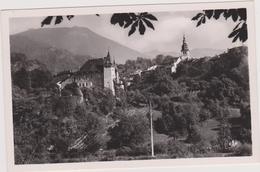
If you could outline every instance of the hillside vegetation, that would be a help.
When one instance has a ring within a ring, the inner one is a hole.
[[[156,158],[182,158],[228,156],[248,156],[252,155],[251,144],[251,120],[249,96],[248,54],[247,47],[237,47],[217,56],[191,60],[182,61],[179,65],[176,73],[170,73],[163,67],[141,76],[129,87],[125,90],[117,89],[115,97],[110,90],[98,88],[88,89],[80,89],[74,84],[67,85],[60,94],[53,81],[52,75],[40,62],[31,60],[21,54],[12,54],[12,77],[15,160],[15,164],[97,161],[144,159],[151,159],[149,118],[148,103],[151,102],[153,115],[155,146],[154,144]],[[155,64],[165,66],[174,61],[174,57],[158,56],[152,60],[141,58],[129,61],[119,66],[120,75],[127,77],[134,71],[138,69],[145,69]]]

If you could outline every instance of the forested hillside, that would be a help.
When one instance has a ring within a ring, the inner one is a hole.
[[[140,58],[135,61],[128,61],[124,64],[119,66],[120,74],[126,77],[138,69],[145,69],[153,65],[161,65],[158,69],[141,76],[129,87],[125,90],[118,88],[114,97],[110,90],[99,88],[80,88],[75,84],[69,84],[60,92],[52,81],[53,77],[44,65],[35,60],[30,60],[23,54],[12,54],[11,60],[12,66],[12,78],[15,157],[15,164],[97,161],[144,159],[151,159],[149,117],[148,104],[151,103],[153,113],[155,153],[157,159],[166,158],[180,158],[228,156],[251,156],[251,120],[249,96],[249,85],[247,47],[237,47],[217,56],[213,57],[182,61],[178,66],[176,73],[170,73],[163,67],[172,63],[175,58],[170,56],[166,57],[160,56],[152,60]]]

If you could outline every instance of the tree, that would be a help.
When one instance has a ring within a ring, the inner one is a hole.
[[[29,89],[31,85],[30,82],[31,81],[30,76],[30,71],[29,73],[26,69],[22,68],[22,69],[14,73],[12,77],[13,83],[18,86],[22,89]]]
[[[192,126],[189,130],[189,134],[187,140],[189,142],[194,144],[199,143],[202,139],[200,128],[198,125],[192,125]]]
[[[111,112],[112,112],[116,104],[116,100],[115,97],[110,89],[94,88],[92,89],[88,88],[84,88],[82,89],[83,95],[89,107],[89,109],[92,109],[92,111],[97,113],[99,114],[106,115]]]
[[[68,114],[66,110],[61,112],[65,115],[62,116],[58,115],[56,119],[49,121],[48,133],[49,133],[47,138],[49,143],[49,145],[53,145],[51,152],[57,160],[61,161],[65,158],[78,157],[93,153],[100,149],[101,147],[105,147],[107,137],[105,135],[106,126],[105,119],[101,117],[97,114],[86,109],[85,106],[81,105],[72,110]]]
[[[34,163],[38,161],[43,162],[46,157],[47,160],[47,152],[48,138],[47,140],[49,126],[50,122],[50,111],[46,109],[51,109],[51,107],[47,104],[42,105],[34,99],[27,99],[27,97],[13,100],[13,108],[14,130],[14,134],[15,156],[15,164],[29,164]]]
[[[35,69],[29,73],[31,73],[31,83],[33,88],[42,88],[46,86],[47,86],[48,82],[49,84],[52,79],[52,76],[50,72],[49,71],[45,71],[37,69]]]
[[[218,136],[217,140],[220,147],[220,150],[224,152],[228,151],[229,149],[229,144],[232,140],[231,132],[230,128],[231,128],[229,124],[226,122],[222,123],[221,124],[221,125],[219,129]]]
[[[122,115],[120,120],[118,124],[113,128],[110,129],[109,132],[111,139],[108,144],[110,148],[119,148],[123,146],[132,147],[134,147],[143,143],[146,141],[149,135],[149,130],[150,132],[149,125],[149,121],[146,116],[139,114],[135,114],[133,115]]]
[[[241,103],[240,107],[241,119],[243,121],[242,125],[243,123],[242,127],[247,129],[251,129],[251,114],[250,105],[245,103]]]
[[[85,134],[86,138],[84,142],[86,145],[85,151],[89,152],[93,152],[97,151],[100,147],[104,147],[107,141],[106,138],[106,136],[104,135],[106,131],[106,126],[105,119],[101,117],[99,117],[96,113],[92,112],[88,112],[84,107],[78,106],[75,110],[75,117],[76,121],[75,125],[76,129],[76,132],[79,132],[81,136]]]
[[[128,37],[129,36],[136,32],[137,28],[141,35],[144,35],[146,28],[147,27],[154,30],[155,29],[152,22],[158,20],[155,16],[147,12],[144,12],[140,13],[116,13],[111,16],[111,18],[110,23],[114,25],[118,24],[121,27],[125,29],[130,27],[130,29],[128,33]],[[49,16],[44,19],[41,23],[42,28],[45,25],[50,25],[53,20],[54,20],[55,24],[59,24],[65,19],[71,20],[74,16],[75,15],[69,15],[65,16]],[[95,14],[98,16],[99,16],[99,14]]]
[[[168,141],[168,148],[167,152],[169,153],[172,158],[186,158],[190,156],[188,147],[184,144],[178,141],[172,139]]]
[[[235,42],[239,39],[241,42],[245,42],[248,38],[247,27],[247,13],[246,8],[240,8],[236,9],[224,9],[208,10],[204,10],[193,17],[192,20],[197,21],[197,26],[198,28],[201,24],[205,24],[207,20],[214,19],[218,20],[222,15],[226,20],[230,18],[235,22],[238,22],[231,33],[227,36],[230,38],[233,38],[233,42]],[[151,29],[156,30],[152,22],[158,20],[154,15],[147,12],[143,12],[141,13],[116,13],[111,16],[110,23],[114,25],[118,24],[121,27],[125,29],[131,27],[128,33],[128,37],[129,36],[136,32],[137,28],[141,35],[144,35],[147,26]],[[50,25],[53,20],[55,24],[60,24],[64,19],[71,20],[75,15],[68,15],[66,16],[49,16],[44,19],[41,23],[42,28],[45,25]],[[100,16],[98,13],[96,16]]]
[[[204,10],[192,18],[192,20],[197,21],[197,27],[201,25],[201,24],[205,24],[207,20],[214,19],[218,20],[222,15],[226,20],[230,18],[232,18],[233,22],[238,22],[238,23],[234,28],[232,32],[228,35],[229,38],[233,38],[233,42],[235,42],[239,39],[241,42],[245,42],[248,38],[247,27],[247,13],[246,8],[239,8],[237,9],[224,9],[208,10]]]
[[[162,118],[157,120],[155,123],[155,128],[158,133],[163,133],[168,135],[176,139],[180,136],[185,136],[187,133],[187,140],[197,142],[197,138],[195,139],[199,133],[200,132],[197,132],[199,129],[197,125],[199,121],[199,110],[198,105],[194,104],[184,105],[178,105],[178,103],[174,103],[172,101],[164,102],[164,103],[162,107]]]

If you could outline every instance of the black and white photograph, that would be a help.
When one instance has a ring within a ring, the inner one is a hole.
[[[230,8],[213,8],[178,10],[156,10],[131,11],[106,13],[98,11],[90,14],[72,14],[51,15],[47,13],[40,16],[14,17],[9,17],[10,68],[11,78],[12,128],[13,156],[15,165],[120,161],[153,160],[248,157],[253,156],[252,139],[252,119],[250,87],[249,54],[248,42],[249,36],[247,8]]]

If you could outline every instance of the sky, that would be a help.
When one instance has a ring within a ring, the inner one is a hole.
[[[156,30],[147,29],[143,36],[136,32],[132,36],[128,37],[128,29],[123,29],[117,25],[110,24],[110,20],[111,14],[101,14],[99,17],[95,15],[89,15],[75,16],[71,21],[65,20],[60,24],[56,25],[46,26],[43,27],[75,27],[73,26],[87,27],[98,34],[138,51],[144,53],[156,51],[163,52],[179,52],[183,36],[185,34],[188,44],[190,49],[204,48],[223,49],[231,48],[232,47],[242,45],[240,42],[232,43],[232,39],[229,39],[228,36],[232,31],[236,24],[231,20],[226,20],[222,19],[218,20],[209,20],[203,25],[196,27],[197,22],[190,19],[200,11],[188,11],[182,12],[156,12],[151,14],[155,15],[159,20],[153,23]],[[31,29],[41,28],[40,23],[46,17],[32,17],[30,18],[14,18],[10,19],[10,34],[14,34]]]

